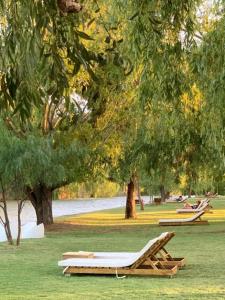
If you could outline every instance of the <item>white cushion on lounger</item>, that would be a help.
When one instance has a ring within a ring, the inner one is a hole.
[[[133,256],[131,255],[136,255],[140,252],[93,252],[94,256],[94,258],[107,258],[105,259],[109,258],[113,258],[111,259],[117,258],[115,259],[121,258],[119,259],[125,258],[129,258]]]
[[[58,265],[61,266],[65,267],[69,266],[80,267],[112,267],[116,268],[123,267],[127,267],[133,264],[133,257],[130,258],[126,258],[122,259],[116,258],[112,259],[112,258],[105,259],[91,258],[76,258],[68,259],[61,261],[58,262]],[[135,261],[136,259],[136,254],[135,256]]]
[[[115,254],[115,252],[110,253],[115,256],[110,256],[110,255],[109,251],[108,254],[108,258],[100,258],[96,257],[92,258],[74,258],[63,260],[58,262],[58,265],[64,267],[96,267],[111,267],[115,268],[128,267],[130,266],[136,261],[148,250],[158,241],[163,238],[169,233],[165,232],[166,233],[163,233],[158,237],[149,241],[142,249],[140,252],[134,253],[129,253],[125,255],[124,254],[124,252],[120,252],[125,256],[121,257],[120,259],[119,254]]]

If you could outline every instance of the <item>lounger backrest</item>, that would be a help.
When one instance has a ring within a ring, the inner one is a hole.
[[[206,212],[203,210],[201,210],[201,211],[196,214],[195,214],[191,217],[187,219],[186,220],[186,221],[190,221],[191,222],[196,220]]]
[[[196,209],[200,210],[198,209],[203,210],[208,206],[208,202],[206,202],[199,208]]]
[[[204,207],[204,209],[206,204],[206,207],[209,203],[209,200],[207,199],[203,199],[197,208],[198,209],[202,209],[203,205]]]
[[[198,209],[199,209],[204,205],[205,201],[205,198],[203,201],[202,199],[200,203],[197,208]]]
[[[136,268],[142,264],[146,259],[146,258],[156,254],[174,235],[174,233],[170,232],[165,232],[156,238],[149,241],[137,254],[135,258],[131,267],[132,268]]]

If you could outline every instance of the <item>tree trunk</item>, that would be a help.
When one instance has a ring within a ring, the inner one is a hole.
[[[7,206],[6,201],[3,204],[3,209],[5,221],[3,223],[4,229],[6,234],[7,240],[10,245],[13,245],[13,240],[11,231],[10,224],[8,216]]]
[[[191,198],[192,190],[190,186],[189,185],[188,192],[188,198]]]
[[[159,190],[160,188],[161,201],[164,202],[165,202],[166,196],[165,188],[164,185],[160,185]]]
[[[135,189],[134,182],[134,178],[132,177],[131,176],[129,184],[127,186],[127,197],[126,204],[125,219],[135,219],[136,217],[136,208],[134,194]]]
[[[24,206],[25,200],[21,200],[19,201],[18,202],[18,227],[17,238],[16,245],[18,246],[20,245],[21,235],[21,213]]]
[[[141,210],[144,210],[144,202],[142,198],[141,197],[140,187],[138,178],[137,176],[136,182],[137,196],[137,197],[139,201]]]
[[[37,218],[37,225],[43,223],[44,225],[48,225],[53,224],[52,203],[52,198],[53,190],[50,188],[43,185],[39,185],[31,189],[29,187],[27,191],[29,199],[31,202],[35,210]]]
[[[0,215],[0,222],[4,227],[4,228],[8,243],[11,245],[13,245],[13,241],[10,224],[7,207],[6,193],[1,179],[0,177],[0,181],[2,193],[2,198],[0,202],[0,208],[2,208],[4,216],[4,220]]]

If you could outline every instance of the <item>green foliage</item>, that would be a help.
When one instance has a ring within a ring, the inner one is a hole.
[[[11,132],[11,141],[7,143],[9,150],[2,161],[7,160],[9,174],[16,174],[23,179],[23,185],[33,187],[41,184],[45,184],[53,189],[75,181],[85,181],[90,174],[96,179],[105,174],[103,167],[105,165],[104,158],[107,154],[107,144],[112,145],[111,135],[116,131],[112,127],[114,123],[104,120],[104,115],[109,113],[115,123],[116,118],[111,106],[116,93],[120,92],[119,84],[127,71],[126,65],[116,46],[113,38],[102,43],[109,35],[109,31],[105,27],[101,13],[96,8],[94,4],[84,2],[85,10],[79,14],[71,15],[62,15],[57,6],[56,1],[28,3],[22,0],[17,2],[9,1],[2,3],[0,14],[2,21],[0,44],[4,54],[0,59],[0,77],[1,81],[0,98],[1,117]],[[11,155],[17,159],[10,160]]]
[[[125,26],[126,37],[125,50],[131,55],[131,59],[134,65],[140,70],[139,83],[139,96],[143,104],[147,102],[170,101],[178,101],[183,89],[185,88],[185,79],[184,56],[194,41],[193,36],[195,29],[196,10],[200,1],[168,1],[164,0],[160,1],[117,1],[116,3],[119,11],[124,15],[119,20]]]
[[[190,80],[188,70],[187,55],[191,46],[196,43],[193,38],[196,28],[196,10],[200,1],[188,1],[184,2],[178,1],[121,1],[117,0],[109,8],[115,13],[111,24],[116,23],[124,30],[124,42],[120,46],[123,53],[128,55],[134,67],[133,80],[128,81],[128,89],[133,89],[132,97],[134,103],[126,113],[131,118],[127,130],[123,136],[124,142],[124,150],[119,162],[120,176],[127,181],[133,172],[140,172],[144,168],[149,173],[153,174],[163,182],[169,175],[177,177],[175,170],[177,157],[185,146],[187,135],[191,133],[183,130],[183,114],[180,102],[182,94],[189,89]]]
[[[51,137],[45,137],[29,134],[25,140],[12,135],[1,123],[1,140],[2,142],[0,146],[0,172],[6,183],[13,185],[14,180],[19,179],[21,183],[21,188],[32,187],[41,184],[54,188],[68,183],[72,181],[76,178],[77,181],[81,180],[86,176],[87,170],[87,163],[85,162],[89,157],[89,153],[86,147],[80,143],[74,141],[67,146],[62,144],[57,146]]]
[[[69,89],[71,80],[81,69],[92,81],[98,81],[98,78],[94,70],[96,66],[100,66],[104,65],[108,59],[106,49],[97,46],[95,38],[84,32],[84,28],[88,29],[91,25],[90,20],[99,18],[98,14],[93,12],[92,4],[89,6],[84,2],[86,9],[78,14],[66,15],[62,15],[57,6],[56,1],[50,1],[46,2],[40,1],[32,2],[22,1],[1,1],[0,11],[1,25],[0,45],[2,53],[0,60],[1,97],[0,108],[4,110],[11,110],[15,113],[18,112],[23,122],[31,116],[33,105],[39,106],[50,97],[57,101],[63,96],[68,102]],[[95,22],[96,28],[90,32],[93,34],[100,31],[100,36],[104,39],[107,33],[100,23]],[[114,51],[112,51],[111,56],[113,60]]]
[[[213,13],[209,20],[208,31],[206,31],[198,45],[192,49],[191,64],[190,64],[193,77],[201,91],[204,102],[201,125],[200,130],[203,147],[202,151],[204,163],[208,165],[208,174],[214,187],[223,182],[223,175],[225,170],[224,165],[224,142],[225,138],[224,133],[224,64],[224,57],[225,53],[223,48],[224,38],[224,24],[225,20],[222,12],[224,8],[224,1],[218,1],[218,5],[214,7]]]
[[[121,189],[120,187],[117,183],[108,181],[109,180],[102,180],[98,182],[91,180],[86,181],[88,182],[78,183],[73,183],[67,186],[60,188],[58,195],[59,199],[65,199],[84,198],[88,198],[92,197],[96,198],[105,197],[112,197],[117,196],[120,191],[121,193]]]

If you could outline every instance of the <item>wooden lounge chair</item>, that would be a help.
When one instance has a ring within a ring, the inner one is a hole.
[[[165,248],[165,246],[175,235],[175,233],[171,232],[169,232],[165,234],[165,236],[161,241],[158,248],[155,251],[155,253],[149,254],[148,260],[149,259],[152,261],[156,262],[157,260],[161,262],[161,264],[166,265],[172,266],[176,266],[180,268],[184,266],[185,264],[185,259],[183,258],[173,258]],[[132,255],[137,255],[138,253],[137,252],[133,253],[129,252],[94,252],[96,253],[92,253],[94,258],[109,258],[113,257],[114,258],[128,258]],[[79,256],[79,251],[78,254]]]
[[[209,192],[204,195],[208,198],[214,198],[218,197],[218,193]]]
[[[203,211],[212,213],[211,212],[209,209],[209,200],[207,199],[203,199],[205,200],[202,200],[199,206],[195,209],[191,208],[187,208],[177,209],[176,212],[179,213],[197,213]]]
[[[164,248],[165,245],[175,234],[166,232],[154,239],[149,241],[141,251],[136,253],[112,252],[94,252],[94,258],[71,258],[57,262],[59,266],[64,267],[63,274],[102,274],[145,275],[173,276],[177,272],[178,266],[184,265],[184,258],[173,259]],[[156,257],[161,253],[165,254],[159,259]]]
[[[208,224],[208,221],[204,220],[204,222],[201,218],[201,216],[205,213],[204,209],[203,211],[201,211],[189,218],[179,219],[163,219],[159,220],[159,225],[164,226],[172,226],[189,225],[204,225]]]

